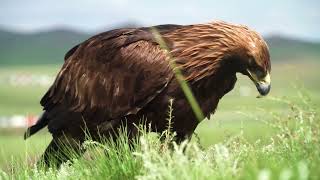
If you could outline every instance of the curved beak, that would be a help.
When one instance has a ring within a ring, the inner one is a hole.
[[[270,73],[268,72],[264,77],[260,78],[258,78],[256,74],[253,73],[249,70],[246,71],[250,74],[249,75],[250,79],[254,82],[257,88],[257,89],[261,96],[265,96],[270,92],[271,86],[271,82]]]

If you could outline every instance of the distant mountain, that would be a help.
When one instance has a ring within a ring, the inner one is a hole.
[[[44,64],[55,64],[62,63],[64,55],[66,51],[89,37],[91,35],[64,29],[55,30],[30,34],[26,34],[14,33],[0,30],[0,65],[21,65]]]
[[[9,65],[23,65],[46,64],[62,64],[65,53],[74,46],[90,37],[92,35],[68,29],[57,29],[48,31],[29,34],[24,34],[0,30],[0,66]],[[317,60],[320,56],[320,43],[314,43],[291,39],[286,37],[276,36],[266,37],[266,39],[269,45],[272,59],[273,62],[288,61],[300,61],[308,59]],[[131,27],[137,25],[128,25]]]
[[[320,42],[309,42],[290,38],[281,36],[270,36],[266,38],[266,40],[270,49],[270,53],[273,61],[279,62],[280,61],[302,61],[300,62],[307,60],[319,60],[320,63]]]

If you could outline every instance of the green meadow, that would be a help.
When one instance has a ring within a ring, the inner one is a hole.
[[[318,107],[320,103],[319,62],[315,59],[277,62],[272,64],[272,88],[269,97],[255,98],[258,94],[252,82],[241,74],[237,75],[238,81],[233,91],[222,98],[215,114],[202,122],[197,128],[196,133],[191,142],[170,148],[164,148],[156,137],[145,134],[137,144],[133,152],[129,150],[124,139],[119,146],[107,141],[99,146],[91,142],[90,149],[85,157],[77,160],[72,164],[68,163],[59,169],[44,170],[40,167],[34,167],[34,163],[44,150],[51,138],[46,129],[37,134],[26,141],[23,140],[23,129],[0,129],[0,178],[7,179],[59,179],[63,178],[72,179],[95,177],[99,179],[202,179],[259,179],[265,176],[274,179],[318,179],[320,175],[318,171],[320,161],[319,136],[320,131],[319,124]],[[1,81],[13,74],[47,75],[54,78],[61,66],[55,65],[40,65],[38,66],[8,66],[0,68],[0,112],[0,116],[8,116],[16,114],[27,115],[36,115],[42,112],[39,101],[49,86],[30,85],[18,86],[7,84]],[[103,150],[108,149],[107,153],[101,153],[101,146]],[[185,154],[182,149],[187,149]]]

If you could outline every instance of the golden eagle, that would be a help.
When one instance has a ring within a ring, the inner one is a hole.
[[[47,163],[50,155],[59,154],[58,164],[68,159],[68,155],[61,148],[61,142],[68,142],[77,153],[83,153],[79,147],[85,139],[84,129],[88,130],[94,140],[98,140],[98,136],[102,135],[112,139],[117,137],[117,129],[125,125],[130,138],[136,136],[138,132],[135,125],[140,123],[142,118],[150,125],[152,131],[161,132],[167,129],[167,119],[168,101],[174,98],[172,130],[177,134],[176,138],[178,142],[190,137],[199,123],[194,114],[170,66],[168,52],[160,47],[153,34],[150,27],[141,28],[126,28],[113,30],[96,35],[72,48],[65,56],[65,61],[53,84],[41,100],[44,112],[36,124],[26,131],[25,139],[47,125],[53,137],[42,158]],[[176,65],[180,68],[194,95],[204,115],[207,116],[214,112],[220,99],[227,93],[232,90],[236,82],[236,73],[239,72],[247,76],[255,83],[260,95],[267,95],[270,89],[270,72],[271,68],[269,52],[266,43],[258,33],[242,25],[236,25],[220,21],[205,24],[185,25],[161,25],[152,27],[158,30],[168,47],[170,55],[175,59]]]

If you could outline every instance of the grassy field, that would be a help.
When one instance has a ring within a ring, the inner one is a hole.
[[[318,179],[320,175],[317,170],[320,162],[319,131],[319,117],[316,113],[317,107],[320,103],[320,86],[318,82],[320,63],[315,61],[296,62],[296,60],[294,64],[274,64],[272,71],[272,88],[269,98],[255,98],[258,93],[250,80],[239,74],[237,84],[234,90],[223,98],[214,116],[200,124],[196,131],[200,139],[194,138],[192,142],[183,146],[187,146],[187,153],[181,153],[181,149],[186,147],[178,147],[174,150],[163,148],[157,138],[151,138],[145,134],[141,143],[137,146],[134,154],[129,151],[125,142],[120,143],[120,148],[109,142],[101,146],[107,150],[107,156],[101,152],[101,148],[92,148],[86,157],[77,161],[71,166],[67,165],[58,170],[52,169],[46,172],[36,169],[32,165],[42,152],[50,140],[50,136],[45,130],[26,141],[22,141],[22,131],[0,131],[0,178],[29,179],[59,179],[63,178],[74,179],[82,178],[115,179],[131,178],[146,179],[261,179],[268,177],[275,179]],[[48,87],[28,86],[18,87],[0,84],[0,116],[7,116],[18,114],[38,114],[42,111],[39,102]],[[58,72],[59,66],[34,66],[32,67],[10,67],[0,68],[0,79],[4,79],[14,73],[20,74],[25,73],[54,76]],[[242,90],[246,91],[247,96],[240,96]],[[305,91],[309,94],[310,98],[304,96]],[[292,102],[288,104],[283,100]]]

